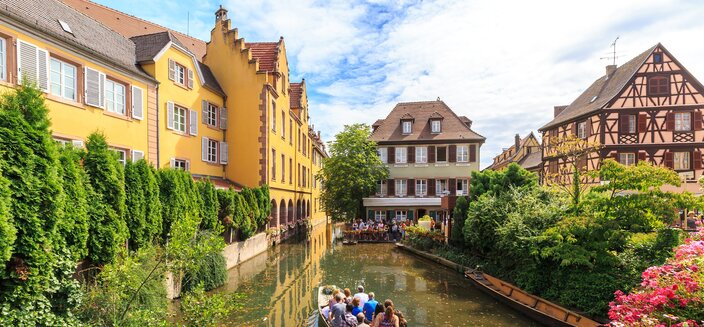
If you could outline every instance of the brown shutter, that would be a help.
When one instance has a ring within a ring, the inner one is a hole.
[[[471,144],[469,147],[469,161],[472,162],[476,162],[477,160],[476,146],[475,144]]]
[[[587,137],[591,136],[592,132],[592,118],[590,118],[586,120],[586,133]]]
[[[449,148],[448,161],[451,162],[456,162],[456,145],[450,145]]]
[[[702,155],[701,151],[696,151],[696,150],[692,152],[693,161],[693,168],[696,170],[702,169]]]
[[[410,196],[415,196],[415,180],[413,179],[408,179],[407,182],[407,195]]]
[[[669,112],[666,117],[666,130],[669,131],[674,131],[675,127],[675,123],[674,114],[675,113]]]
[[[619,134],[628,134],[629,128],[629,116],[631,115],[624,114],[620,114],[619,117]]]
[[[645,114],[639,114],[638,117],[638,123],[637,130],[639,133],[643,133],[647,131],[647,115]]]
[[[646,153],[644,152],[638,152],[638,162],[642,162],[646,161]]]
[[[664,155],[664,163],[665,167],[672,169],[674,169],[674,153],[670,151],[666,151]]]
[[[427,156],[428,158],[428,163],[434,163],[435,161],[435,146],[428,146]]]
[[[579,123],[575,122],[572,125],[572,135],[577,135],[577,124]]]
[[[620,162],[619,153],[620,152],[616,151],[614,153],[613,151],[612,157],[616,162]]]
[[[388,191],[387,195],[390,196],[394,196],[395,194],[395,181],[394,179],[391,179],[387,180],[387,187]]]
[[[408,153],[407,154],[407,162],[410,163],[414,163],[415,161],[415,147],[412,146],[407,148]]]
[[[702,128],[702,115],[701,111],[694,111],[693,116],[693,130],[701,130]]]
[[[387,150],[387,159],[389,164],[394,164],[395,162],[395,147],[388,147]]]
[[[428,179],[427,182],[427,195],[430,196],[435,196],[435,179]]]
[[[456,179],[452,178],[450,179],[449,180],[449,188],[450,196],[454,196],[456,193]]]

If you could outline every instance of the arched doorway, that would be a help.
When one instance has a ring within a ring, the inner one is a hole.
[[[287,213],[288,215],[288,217],[287,221],[289,224],[293,222],[294,220],[294,209],[292,200],[289,200]]]
[[[300,219],[301,219],[302,215],[302,210],[301,201],[299,198],[296,203],[296,215],[295,219],[296,221]]]
[[[278,225],[284,225],[286,224],[287,214],[286,202],[282,199],[280,203],[279,209],[279,213],[278,217],[279,221]]]
[[[279,212],[276,200],[272,200],[271,203],[271,213],[269,219],[269,227],[276,227],[278,226],[279,218]]]

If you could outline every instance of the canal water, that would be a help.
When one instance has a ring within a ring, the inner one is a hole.
[[[461,274],[426,260],[398,250],[392,244],[370,244],[344,245],[332,241],[330,227],[321,226],[312,231],[307,238],[295,243],[282,244],[230,270],[227,283],[216,292],[239,292],[246,296],[243,309],[230,316],[229,325],[236,326],[317,326],[317,286],[331,284],[352,289],[360,284],[364,285],[367,292],[374,291],[378,300],[392,299],[397,309],[403,312],[410,326],[535,326],[539,325],[486,295],[471,285]]]

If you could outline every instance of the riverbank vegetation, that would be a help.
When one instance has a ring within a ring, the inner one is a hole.
[[[222,251],[225,245],[223,231],[233,229],[241,240],[264,228],[270,213],[268,187],[242,190],[217,190],[207,178],[195,182],[189,172],[173,169],[156,169],[142,159],[133,163],[110,149],[104,135],[97,131],[89,136],[84,149],[60,145],[53,140],[41,91],[31,86],[24,86],[0,97],[0,258],[4,267],[0,274],[0,326],[70,326],[86,324],[104,326],[169,325],[165,281],[167,277],[183,287],[185,308],[182,323],[193,325],[217,320],[237,306],[237,298],[202,293],[224,283],[226,272]],[[209,314],[197,317],[199,309]]]
[[[531,293],[595,317],[605,318],[616,291],[628,292],[639,284],[641,273],[649,267],[661,264],[672,254],[672,249],[684,239],[682,231],[668,227],[678,217],[676,208],[698,208],[701,204],[690,194],[671,193],[660,190],[663,185],[680,185],[679,176],[673,171],[643,163],[628,168],[612,160],[605,160],[600,170],[590,175],[580,176],[577,180],[599,177],[610,182],[582,189],[580,184],[578,192],[565,192],[561,188],[540,186],[535,175],[513,164],[503,171],[473,172],[469,203],[458,202],[450,245],[446,245],[433,234],[410,229],[406,241],[411,245],[470,267],[478,267],[488,273],[508,281]]]

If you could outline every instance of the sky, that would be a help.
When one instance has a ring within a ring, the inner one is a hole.
[[[569,104],[596,79],[604,75],[606,65],[611,63],[612,42],[619,37],[616,44],[617,64],[622,64],[660,41],[694,76],[704,80],[704,2],[692,1],[614,0],[568,1],[478,1],[462,0],[430,1],[402,0],[398,1],[230,0],[96,0],[102,4],[207,41],[214,23],[214,13],[220,4],[226,8],[233,25],[247,41],[276,41],[283,35],[291,71],[291,81],[306,80],[312,122],[328,142],[347,124],[372,122],[386,116],[397,102],[436,100],[438,96],[457,113],[473,120],[472,130],[488,138],[481,148],[481,167],[487,167],[501,150],[513,144],[514,135],[535,132],[553,118],[553,106]]]

